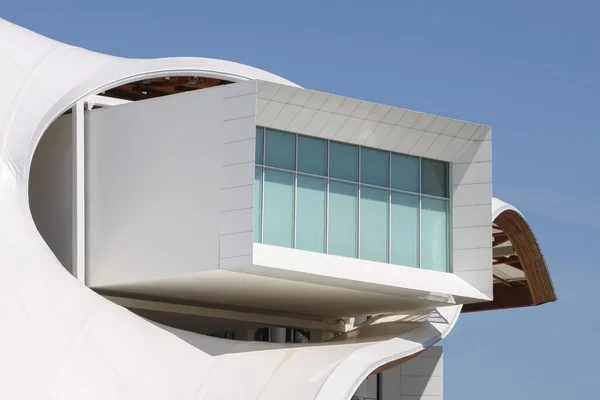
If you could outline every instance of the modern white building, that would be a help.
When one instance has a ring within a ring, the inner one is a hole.
[[[538,305],[557,300],[544,258],[527,222],[516,208],[492,197],[492,142],[491,127],[307,89],[267,72],[231,62],[204,58],[128,59],[113,57],[62,44],[0,19],[0,69],[7,78],[0,94],[0,399],[290,399],[347,400],[351,398],[387,400],[441,399],[443,395],[443,352],[439,342],[450,332],[462,313]]]

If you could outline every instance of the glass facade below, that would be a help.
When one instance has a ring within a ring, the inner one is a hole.
[[[255,242],[361,259],[440,271],[449,271],[449,170],[448,163],[257,127],[256,148],[254,233]]]

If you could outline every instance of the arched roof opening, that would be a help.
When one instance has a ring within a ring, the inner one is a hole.
[[[481,311],[512,308],[534,306],[558,300],[557,299],[548,268],[540,247],[529,225],[521,213],[514,207],[498,199],[493,199],[492,208],[492,257],[494,280],[493,288],[494,298],[491,302],[468,304],[463,307],[463,312]]]

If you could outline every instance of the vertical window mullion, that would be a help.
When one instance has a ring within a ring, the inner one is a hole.
[[[418,208],[419,206],[418,213],[418,239],[419,237],[418,246],[418,261],[417,259],[418,268],[422,268],[421,262],[422,258],[422,206],[421,183],[421,158],[419,157],[418,169],[419,173],[418,186],[419,190],[418,199]]]
[[[387,237],[388,243],[388,263],[392,263],[392,196],[391,183],[392,167],[391,152],[388,152],[389,165],[388,184],[388,239]]]
[[[331,141],[327,140],[326,159],[326,221],[325,246],[325,250],[326,254],[329,254],[329,209],[330,211],[329,202],[330,185],[329,172],[329,156],[330,142]]]
[[[254,172],[254,194],[253,192],[254,199],[253,206],[254,204],[253,217],[253,225],[254,231],[253,240],[258,243],[262,243],[262,210],[263,178],[263,167],[255,165]],[[257,185],[261,185],[258,188]],[[258,219],[257,217],[258,212]]]
[[[262,174],[261,200],[261,222],[260,220],[261,228],[261,243],[264,243],[264,216],[265,212],[264,207],[265,178],[265,169],[264,164],[265,166],[266,148],[266,130],[263,126],[263,152],[262,159],[263,167],[261,172]]]
[[[451,209],[450,206],[450,202],[448,198],[446,205],[446,268],[444,272],[450,272],[450,254],[452,250],[451,247],[451,236],[452,232],[450,216]],[[449,192],[448,195],[449,197]]]
[[[361,242],[360,249],[361,259],[387,263],[389,253],[388,240],[389,231],[388,227],[389,219],[389,208],[388,204],[389,198],[389,191],[385,188],[376,188],[364,186],[361,190],[361,195],[360,199],[361,205],[361,217],[360,222]],[[364,228],[365,232],[361,232]]]
[[[296,133],[295,138],[295,160],[294,183],[294,206],[293,211],[294,209],[293,232],[293,248],[296,248],[297,228],[297,209],[298,177],[298,136]]]
[[[358,200],[358,208],[357,225],[356,223],[357,229],[357,244],[356,242],[357,250],[357,258],[361,259],[360,258],[361,254],[360,250],[361,244],[360,226],[361,210],[361,181],[362,183],[361,174],[361,152],[362,146],[358,146]]]
[[[452,256],[451,254],[452,250],[452,204],[450,199],[450,195],[452,191],[452,164],[448,163],[446,166],[446,186],[447,190],[445,194],[447,199],[446,202],[446,244],[447,248],[446,253],[446,267],[445,272],[452,272],[451,260]]]

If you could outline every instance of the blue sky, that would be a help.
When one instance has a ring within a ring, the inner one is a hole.
[[[519,207],[527,216],[544,251],[559,297],[559,302],[535,308],[463,315],[449,338],[444,342],[446,400],[542,399],[595,398],[600,351],[594,340],[600,325],[592,299],[600,281],[598,258],[593,252],[600,242],[600,170],[598,166],[600,89],[600,1],[586,1],[350,1],[174,1],[169,2],[108,0],[98,2],[1,0],[0,17],[68,43],[120,56],[145,57],[185,55],[221,58],[261,67],[306,87],[367,100],[485,124],[493,126],[494,195]]]

